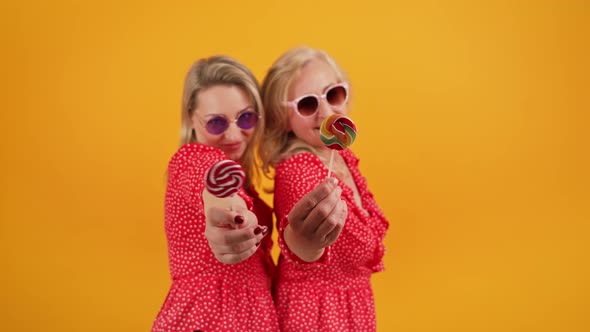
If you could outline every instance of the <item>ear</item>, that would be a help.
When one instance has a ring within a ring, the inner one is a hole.
[[[289,116],[286,119],[285,128],[287,133],[292,131],[291,121],[292,123],[292,117],[297,116],[299,116],[291,109],[289,109],[288,112],[289,112]]]
[[[198,120],[196,117],[196,112],[194,111],[189,115],[190,127],[193,130],[195,130],[196,126],[199,125]]]

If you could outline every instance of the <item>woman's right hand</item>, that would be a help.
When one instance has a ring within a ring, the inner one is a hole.
[[[257,218],[255,214],[244,207],[233,207],[231,210],[224,207],[214,206],[206,210],[206,226],[204,234],[213,253],[218,261],[227,264],[233,264],[241,262],[245,260],[254,254],[258,248],[264,236],[268,234],[268,230],[266,226],[259,226]]]
[[[285,229],[283,235],[286,243],[290,250],[303,260],[308,262],[312,262],[320,258],[323,253],[325,248],[335,242],[339,236],[344,226],[348,213],[346,202],[341,199],[341,195],[342,189],[338,186],[338,182],[336,178],[330,178],[320,184],[299,201],[295,205],[288,215],[289,224]]]

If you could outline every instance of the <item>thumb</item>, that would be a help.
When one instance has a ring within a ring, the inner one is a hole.
[[[316,206],[320,202],[325,198],[337,187],[338,181],[335,177],[331,177],[322,182],[311,191],[301,198],[293,207],[289,213],[288,217],[290,222],[295,221],[295,222],[304,220],[309,214]]]
[[[228,228],[236,228],[243,224],[246,220],[244,215],[238,211],[231,211],[225,208],[217,207],[211,207],[207,212],[206,216],[206,220],[207,224],[215,227]]]

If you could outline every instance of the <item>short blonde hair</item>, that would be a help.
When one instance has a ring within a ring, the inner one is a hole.
[[[284,104],[288,99],[289,90],[293,82],[299,75],[303,67],[312,59],[318,59],[324,61],[332,67],[338,79],[343,82],[348,82],[346,74],[325,51],[304,46],[291,49],[282,55],[270,68],[263,82],[261,92],[263,104],[266,111],[266,123],[273,124],[265,128],[264,139],[260,146],[259,153],[262,161],[264,174],[270,178],[270,168],[275,167],[283,159],[300,150],[315,152],[312,147],[298,139],[291,131],[289,124],[289,108]]]
[[[260,95],[260,87],[257,80],[250,70],[236,60],[230,57],[218,55],[196,61],[191,67],[186,75],[183,92],[181,114],[180,146],[189,143],[197,143],[197,138],[192,125],[191,118],[198,105],[198,93],[206,89],[220,85],[239,87],[251,97],[256,111],[260,117],[251,139],[242,156],[240,162],[246,174],[246,185],[250,186],[258,181],[260,176],[256,153],[264,132],[265,115]]]

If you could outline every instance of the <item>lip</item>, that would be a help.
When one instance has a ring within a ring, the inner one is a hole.
[[[239,150],[242,145],[242,142],[235,142],[237,143],[233,143],[223,144],[221,146],[222,150],[231,152]]]

